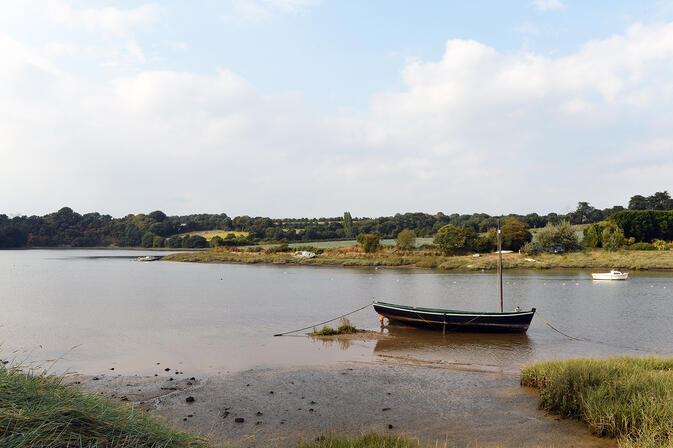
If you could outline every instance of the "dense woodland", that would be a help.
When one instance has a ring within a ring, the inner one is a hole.
[[[522,215],[492,216],[484,213],[466,214],[446,214],[408,213],[376,218],[353,218],[348,212],[339,217],[273,219],[266,217],[239,216],[232,218],[225,214],[200,214],[181,216],[168,216],[160,211],[117,218],[97,213],[78,214],[68,207],[44,216],[18,216],[10,218],[0,213],[0,248],[41,247],[205,247],[208,243],[202,236],[184,236],[193,231],[215,230],[247,232],[247,236],[230,235],[224,239],[225,244],[238,245],[262,242],[291,242],[352,239],[361,234],[375,234],[382,238],[396,238],[402,230],[411,230],[419,237],[435,236],[440,229],[449,224],[476,234],[484,233],[513,217],[528,228],[538,228],[567,221],[572,224],[591,224],[609,220],[619,226],[627,238],[649,242],[655,239],[673,239],[673,201],[666,190],[649,196],[636,195],[631,198],[627,208],[616,206],[606,209],[593,208],[588,202],[579,202],[576,210],[567,214],[550,213],[544,216],[533,213]]]

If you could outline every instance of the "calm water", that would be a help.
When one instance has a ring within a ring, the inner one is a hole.
[[[527,335],[488,335],[448,334],[398,329],[385,339],[344,344],[316,341],[306,337],[272,338],[273,334],[319,322],[359,307],[375,298],[395,303],[472,310],[496,310],[498,306],[496,276],[492,273],[441,273],[417,270],[198,264],[163,262],[136,263],[135,258],[152,251],[86,250],[26,250],[0,252],[0,358],[49,365],[48,360],[59,358],[53,370],[100,373],[114,366],[116,374],[151,374],[166,366],[192,373],[217,373],[259,367],[314,365],[330,361],[349,360],[374,361],[393,358],[405,360],[465,364],[510,371],[535,360],[585,355],[607,356],[615,354],[673,354],[673,274],[633,273],[627,282],[591,282],[587,271],[517,272],[505,273],[505,304],[508,309],[537,307],[538,312]],[[350,317],[359,328],[378,329],[378,316],[370,308]],[[565,332],[588,340],[572,341],[547,328],[540,316]]]

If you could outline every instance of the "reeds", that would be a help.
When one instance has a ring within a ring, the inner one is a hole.
[[[638,358],[618,357],[604,360],[588,359],[577,359],[539,363],[525,368],[521,376],[521,385],[539,388],[541,405],[544,409],[582,420],[588,424],[592,432],[597,435],[616,437],[622,447],[673,447],[673,358]]]
[[[318,437],[314,441],[310,442],[302,441],[296,448],[420,448],[421,446],[418,442],[396,435],[383,435],[372,433],[364,435],[352,437],[334,436],[330,435]]]

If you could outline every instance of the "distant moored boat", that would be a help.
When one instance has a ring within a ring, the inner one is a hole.
[[[628,273],[623,273],[616,270],[612,270],[608,273],[592,273],[591,276],[593,280],[626,280],[628,277]]]

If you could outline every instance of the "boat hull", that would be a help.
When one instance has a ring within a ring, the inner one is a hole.
[[[628,273],[613,274],[611,273],[592,273],[591,276],[593,280],[627,280],[628,276]]]
[[[378,302],[373,302],[374,308],[381,318],[387,318],[392,325],[403,325],[443,331],[460,332],[507,333],[526,333],[535,312],[535,308],[529,311],[505,313],[494,313],[472,312],[414,307]]]

